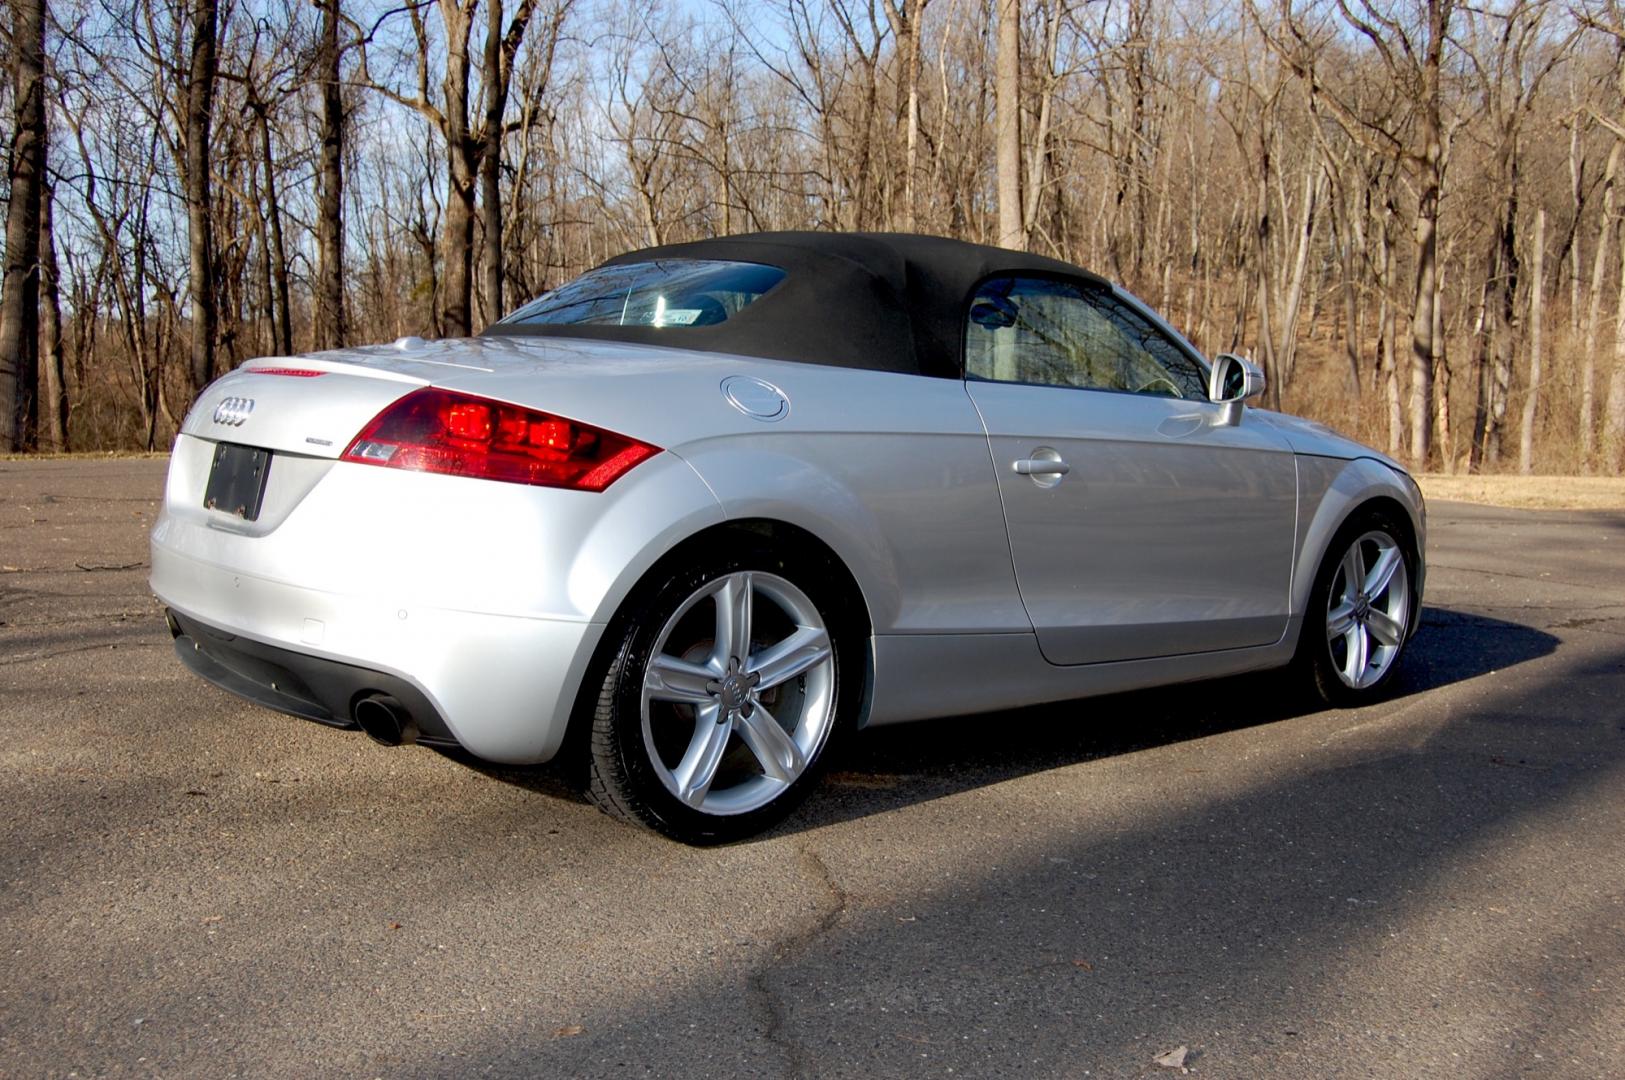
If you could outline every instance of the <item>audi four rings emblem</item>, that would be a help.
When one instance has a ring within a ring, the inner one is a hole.
[[[227,397],[220,402],[213,414],[213,422],[229,426],[240,426],[247,421],[255,406],[254,399],[239,397]]]

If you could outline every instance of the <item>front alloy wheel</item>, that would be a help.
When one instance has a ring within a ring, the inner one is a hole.
[[[605,675],[594,721],[590,795],[602,808],[689,843],[725,842],[758,832],[782,818],[809,789],[830,738],[855,710],[843,668],[843,646],[853,636],[845,632],[844,608],[828,574],[777,555],[760,552],[696,561],[670,575],[620,628],[619,650]]]
[[[1334,575],[1326,615],[1326,633],[1337,675],[1345,686],[1361,691],[1377,683],[1393,664],[1403,646],[1409,621],[1411,595],[1404,554],[1393,537],[1379,529],[1363,534],[1349,546]]]
[[[1383,516],[1371,514],[1349,524],[1337,534],[1319,573],[1311,596],[1298,657],[1319,697],[1328,704],[1349,705],[1370,701],[1391,678],[1406,643],[1413,618],[1412,558],[1401,530]]]

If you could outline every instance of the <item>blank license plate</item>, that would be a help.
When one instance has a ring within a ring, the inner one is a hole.
[[[255,521],[259,517],[271,462],[271,451],[234,444],[220,443],[216,448],[203,502],[207,508],[227,512],[248,521]]]

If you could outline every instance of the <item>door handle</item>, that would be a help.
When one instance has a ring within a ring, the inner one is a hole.
[[[1071,466],[1066,462],[1058,458],[1030,458],[1017,460],[1013,464],[1014,471],[1020,475],[1037,476],[1063,476],[1071,472]]]

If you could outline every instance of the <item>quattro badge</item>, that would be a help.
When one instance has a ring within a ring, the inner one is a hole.
[[[255,407],[254,399],[234,396],[225,398],[219,403],[213,415],[213,423],[234,427],[240,426],[248,420]]]

